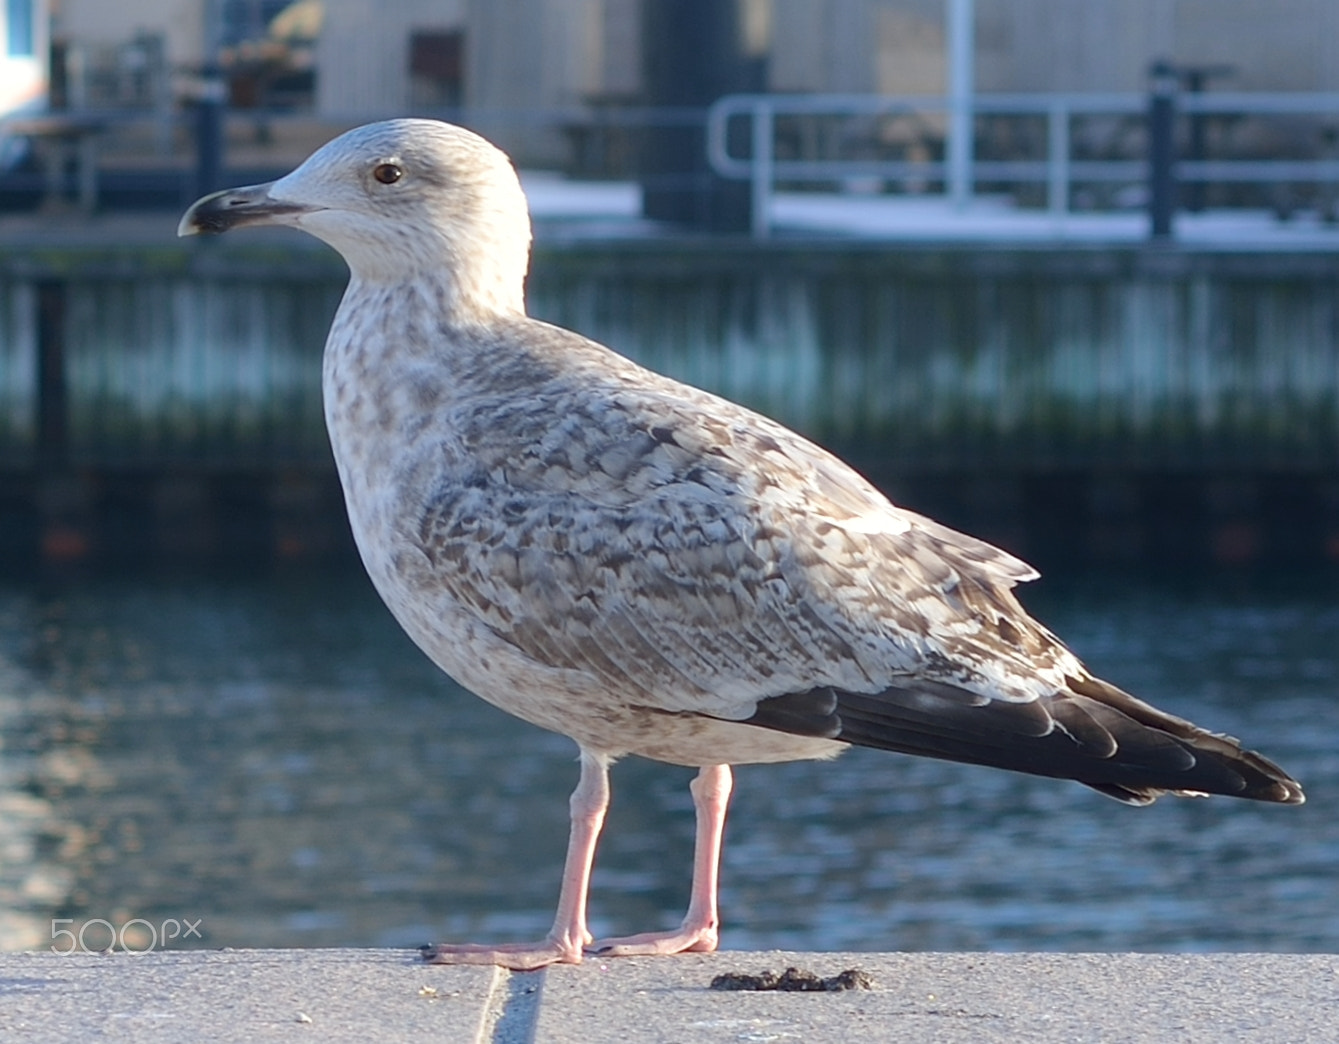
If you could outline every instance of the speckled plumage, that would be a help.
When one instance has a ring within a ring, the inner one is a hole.
[[[411,407],[389,431],[331,400],[329,424],[361,550],[378,588],[408,631],[443,668],[500,707],[614,756],[630,752],[691,764],[797,757],[796,739],[758,727],[719,729],[699,715],[736,722],[753,716],[759,700],[825,686],[879,692],[896,676],[926,673],[1011,699],[1032,699],[1042,691],[1030,674],[1003,672],[995,640],[975,617],[952,619],[944,600],[953,560],[1003,586],[1031,572],[998,551],[898,510],[826,453],[740,407],[654,375],[573,334],[518,317],[458,354],[484,362],[442,385],[431,427]],[[352,292],[333,329],[327,356],[332,385],[368,341],[356,317],[371,314]],[[357,380],[370,401],[387,402],[410,396],[383,383],[395,367],[382,365]],[[727,760],[718,749],[673,748],[668,734],[734,736]],[[552,698],[555,671],[591,696],[576,704]],[[422,335],[407,330],[394,343],[422,343]],[[813,753],[832,753],[831,745],[807,742]],[[1045,655],[1062,660],[1069,655],[1055,645]]]
[[[323,365],[326,417],[358,547],[376,588],[407,632],[438,665],[478,695],[527,721],[574,737],[590,764],[630,753],[697,766],[832,756],[850,742],[1077,779],[1125,801],[1144,804],[1163,792],[1214,792],[1296,803],[1301,789],[1270,762],[1096,680],[1058,640],[1023,612],[1011,589],[1036,573],[1009,554],[895,506],[846,465],[800,436],[740,406],[649,372],[600,344],[525,316],[522,291],[530,240],[524,198],[506,157],[467,131],[427,121],[394,121],[350,131],[277,183],[202,200],[182,222],[189,231],[264,221],[297,225],[332,243],[350,264],[351,281],[330,332]]]

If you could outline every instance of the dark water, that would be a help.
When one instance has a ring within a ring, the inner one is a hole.
[[[144,922],[197,921],[208,946],[412,945],[432,939],[503,939],[541,936],[551,919],[566,836],[566,800],[577,774],[571,742],[513,721],[451,685],[402,637],[359,573],[161,580],[100,578],[0,587],[0,945],[48,946],[52,917],[139,923],[126,938],[148,947]],[[858,750],[833,763],[741,768],[723,866],[724,945],[739,948],[1339,951],[1339,598],[1332,582],[1313,577],[1186,581],[1082,575],[1049,579],[1024,595],[1029,606],[1110,679],[1204,725],[1246,737],[1306,783],[1310,802],[1300,809],[1230,801],[1163,800],[1148,810],[1123,807],[1077,785]],[[614,807],[595,875],[592,914],[597,934],[674,925],[686,900],[692,832],[687,771],[631,759],[614,769]],[[91,924],[84,941],[105,946],[107,930]]]

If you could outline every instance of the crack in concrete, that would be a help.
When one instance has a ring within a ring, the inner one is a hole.
[[[533,1044],[545,977],[545,970],[518,972],[503,968],[495,968],[475,1044]]]

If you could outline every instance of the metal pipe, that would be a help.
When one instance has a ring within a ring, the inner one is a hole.
[[[1047,193],[1048,209],[1053,216],[1059,219],[1067,214],[1069,206],[1070,166],[1070,147],[1069,132],[1070,114],[1062,98],[1055,98],[1048,113],[1048,186]]]
[[[773,141],[774,129],[772,107],[765,101],[761,101],[753,108],[752,123],[752,148],[753,152],[751,206],[751,228],[754,238],[766,238],[770,235],[771,215],[771,198],[773,190]]]
[[[964,210],[971,201],[973,186],[972,170],[974,147],[973,93],[974,87],[974,0],[948,0],[946,11],[947,18],[949,125],[946,146],[946,158],[948,169],[948,194],[955,208]]]

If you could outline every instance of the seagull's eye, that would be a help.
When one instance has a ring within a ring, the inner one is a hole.
[[[403,171],[398,165],[391,163],[381,163],[374,168],[372,173],[375,180],[384,185],[390,185],[399,181],[403,175]]]

